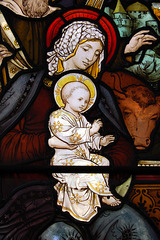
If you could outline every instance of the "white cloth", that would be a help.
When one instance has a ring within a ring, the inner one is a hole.
[[[101,31],[99,30],[97,25],[87,21],[74,21],[74,22],[65,27],[62,31],[62,35],[60,39],[59,39],[54,43],[54,47],[53,51],[48,52],[47,54],[49,57],[47,60],[48,64],[49,74],[50,75],[52,76],[56,71],[57,73],[59,59],[63,60],[63,61],[67,59],[75,50],[79,43],[83,41],[84,40],[90,40],[97,39],[101,41],[104,46],[105,42],[105,38]],[[101,69],[101,62],[103,61],[104,57],[104,50],[102,50],[99,60],[99,69]]]
[[[89,148],[99,150],[101,148],[99,144],[101,138],[100,134],[95,134],[90,137],[89,132],[91,125],[86,119],[85,117],[81,115],[77,118],[70,113],[62,109],[53,112],[50,116],[49,123],[49,127],[51,136],[55,136],[67,143],[77,145],[77,148],[73,150],[67,149],[55,149],[55,154],[51,160],[51,165],[73,166],[109,166],[109,160],[106,158],[97,154],[91,154]],[[112,194],[110,191],[108,184],[108,174],[74,173],[76,174],[62,173],[52,173],[53,177],[60,181],[56,184],[55,188],[58,194],[57,204],[62,206],[62,211],[68,211],[72,216],[78,220],[83,221],[90,221],[91,218],[96,215],[97,211],[97,207],[101,207],[99,196],[111,196]]]

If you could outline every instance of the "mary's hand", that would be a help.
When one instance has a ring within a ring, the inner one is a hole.
[[[4,58],[12,56],[13,52],[12,54],[3,44],[0,44],[0,67]]]
[[[127,45],[126,46],[124,52],[125,54],[135,52],[141,47],[144,45],[151,45],[155,40],[156,42],[157,38],[149,34],[146,34],[150,31],[148,30],[144,30],[137,32],[131,39]]]

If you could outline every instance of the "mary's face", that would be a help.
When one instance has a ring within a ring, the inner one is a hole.
[[[73,69],[85,70],[94,64],[96,60],[97,60],[103,49],[102,44],[100,40],[96,40],[94,41],[87,41],[79,45],[79,46],[74,56],[69,59],[68,60],[70,64],[70,68]]]

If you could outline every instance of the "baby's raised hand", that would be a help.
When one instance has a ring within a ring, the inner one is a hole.
[[[102,139],[101,137],[100,144],[102,146],[106,146],[115,141],[115,137],[112,135],[108,135],[104,136]]]
[[[103,124],[101,120],[102,119],[98,119],[94,121],[90,130],[90,136],[91,136],[99,131],[99,130],[103,125]]]

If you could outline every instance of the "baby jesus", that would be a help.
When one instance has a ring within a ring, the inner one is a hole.
[[[110,164],[108,159],[100,155],[91,153],[90,149],[100,150],[102,146],[106,146],[111,143],[116,139],[113,135],[101,136],[98,131],[102,126],[102,122],[99,118],[92,123],[91,125],[81,113],[86,110],[90,101],[90,89],[82,82],[74,81],[76,82],[70,82],[64,85],[61,90],[61,98],[65,107],[51,113],[49,121],[49,126],[51,137],[48,142],[50,147],[54,147],[55,153],[50,163],[53,167],[54,165],[71,166],[109,166]],[[52,173],[53,177],[57,179],[58,183],[54,187],[58,195],[57,204],[62,206],[62,211],[67,211],[76,219],[82,221],[90,221],[91,218],[97,214],[97,208],[101,207],[100,200],[104,203],[111,206],[118,206],[121,202],[111,192],[108,184],[109,174],[74,173]],[[55,138],[72,146],[71,148],[56,148],[54,144]]]

